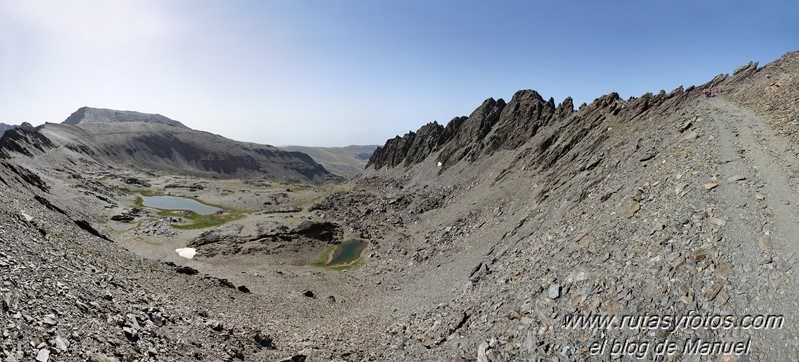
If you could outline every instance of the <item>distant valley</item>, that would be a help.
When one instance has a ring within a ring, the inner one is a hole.
[[[344,147],[319,147],[297,146],[280,146],[279,148],[284,150],[300,152],[307,154],[333,174],[339,175],[349,179],[361,173],[364,169],[373,152],[379,146],[375,145],[358,146],[352,145]]]

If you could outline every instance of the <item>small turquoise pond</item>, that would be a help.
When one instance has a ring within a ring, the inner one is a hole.
[[[144,206],[168,210],[187,210],[192,211],[200,215],[210,215],[222,210],[222,209],[216,207],[203,204],[195,200],[187,198],[170,196],[146,196],[138,195],[142,198]]]
[[[329,266],[346,265],[358,260],[361,256],[361,254],[368,244],[366,241],[356,239],[352,239],[343,242],[335,247],[331,254],[329,259],[326,265]]]

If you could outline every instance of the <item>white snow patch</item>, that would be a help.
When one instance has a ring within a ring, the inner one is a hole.
[[[196,249],[194,248],[179,248],[175,250],[181,258],[182,257],[188,259],[192,259],[196,254]]]
[[[23,217],[25,220],[29,222],[33,220],[33,217],[29,215],[23,211],[20,212],[20,213]]]

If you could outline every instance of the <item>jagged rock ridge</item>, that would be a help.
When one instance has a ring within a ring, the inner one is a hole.
[[[409,132],[402,137],[398,136],[387,141],[385,145],[375,150],[367,165],[376,169],[397,167],[401,165],[406,167],[423,161],[430,155],[438,152],[436,160],[442,164],[442,172],[464,158],[472,162],[482,155],[489,155],[499,150],[515,150],[535,136],[547,125],[560,122],[571,123],[575,120],[585,120],[595,123],[608,116],[630,119],[639,116],[652,107],[674,98],[684,100],[693,87],[687,91],[680,87],[669,93],[662,91],[656,95],[648,93],[639,98],[631,97],[628,101],[621,100],[616,92],[599,98],[590,105],[575,111],[572,98],[567,98],[556,107],[554,99],[544,100],[540,94],[533,90],[524,90],[516,92],[508,104],[503,99],[496,100],[489,98],[469,116],[455,118],[444,127],[434,122],[424,125],[416,132]],[[543,141],[541,147],[547,149],[549,145],[568,134],[562,133]],[[595,112],[602,107],[606,112]]]
[[[11,153],[19,153],[29,157],[34,157],[29,149],[33,149],[42,152],[53,147],[52,142],[34,129],[32,128],[24,128],[21,127],[8,130],[0,137],[0,159],[6,159],[11,157]]]

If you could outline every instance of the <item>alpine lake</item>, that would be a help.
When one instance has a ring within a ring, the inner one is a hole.
[[[221,225],[229,221],[235,220],[244,217],[242,211],[231,210],[216,206],[207,204],[191,198],[161,195],[155,196],[147,196],[141,193],[136,195],[136,205],[140,207],[148,207],[157,209],[160,216],[170,216],[181,217],[189,222],[185,224],[174,224],[173,227],[180,229],[198,229],[211,227]]]

